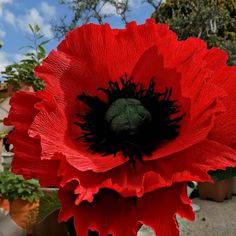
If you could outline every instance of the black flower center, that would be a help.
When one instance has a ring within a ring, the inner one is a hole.
[[[100,153],[104,156],[111,154],[117,155],[115,153],[122,151],[125,157],[128,157],[135,167],[136,158],[142,162],[142,155],[150,156],[155,149],[165,141],[175,139],[179,134],[180,122],[185,115],[179,115],[180,107],[175,99],[171,101],[172,89],[167,87],[163,93],[156,92],[155,85],[155,81],[151,78],[148,88],[144,88],[142,84],[135,83],[132,78],[128,79],[126,75],[125,79],[120,78],[120,83],[109,81],[108,88],[97,88],[107,95],[107,102],[96,96],[91,96],[84,93],[78,96],[79,100],[86,104],[89,109],[83,114],[78,114],[80,121],[75,123],[81,127],[82,136],[77,139],[82,139],[89,144],[89,150],[95,153]]]

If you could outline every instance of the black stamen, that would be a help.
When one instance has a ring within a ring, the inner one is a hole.
[[[103,101],[98,97],[89,96],[84,93],[78,96],[78,100],[87,105],[88,109],[84,114],[76,114],[82,121],[74,122],[82,129],[82,135],[77,139],[82,139],[90,145],[88,149],[95,153],[99,153],[103,156],[112,154],[116,155],[116,153],[122,151],[125,157],[128,157],[135,169],[136,159],[143,163],[143,155],[150,156],[155,149],[160,145],[162,140],[170,140],[176,138],[179,134],[180,125],[179,122],[183,119],[184,115],[177,115],[180,111],[180,107],[175,100],[171,100],[172,92],[172,88],[166,88],[163,93],[156,92],[155,88],[156,84],[154,79],[151,79],[147,89],[144,88],[142,84],[134,83],[133,78],[129,78],[125,73],[125,78],[120,77],[120,83],[109,81],[107,88],[98,88],[98,90],[103,92],[107,97],[107,102]],[[131,122],[132,129],[130,128],[124,129],[124,125]],[[117,126],[111,128],[111,122],[115,120]]]

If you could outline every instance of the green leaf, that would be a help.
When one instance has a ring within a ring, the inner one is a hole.
[[[46,40],[42,42],[41,41],[40,45],[43,46],[50,42],[50,40]]]
[[[213,171],[209,171],[209,173],[212,179],[218,181],[224,180],[234,176],[236,176],[236,168],[234,168],[228,167],[230,168],[226,168],[226,170],[219,170]]]
[[[39,32],[40,31],[40,27],[36,24],[34,27],[34,32]]]
[[[44,85],[43,81],[39,79],[34,76],[34,70],[35,66],[39,65],[45,57],[46,55],[46,51],[44,47],[45,44],[49,42],[49,40],[45,40],[43,36],[40,32],[40,28],[38,25],[34,25],[34,26],[30,24],[29,27],[33,34],[32,39],[29,40],[32,41],[32,45],[28,45],[22,48],[29,48],[35,50],[32,52],[26,52],[22,54],[23,58],[19,63],[15,63],[7,66],[4,71],[1,72],[1,74],[7,83],[12,84],[13,88],[15,91],[19,89],[22,83],[32,85],[35,91],[44,89]]]
[[[33,31],[34,33],[34,29],[32,25],[30,24],[29,23],[29,27],[32,33]]]
[[[23,199],[29,201],[33,201],[37,200],[41,198],[43,194],[42,193],[39,189],[40,186],[38,180],[33,179],[29,180],[24,180],[23,176],[15,175],[9,172],[2,172],[0,176],[0,196],[4,196],[6,198],[10,200],[19,199]]]

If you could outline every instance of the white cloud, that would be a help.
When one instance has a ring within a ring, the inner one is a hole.
[[[0,0],[0,17],[2,17],[3,13],[3,6],[6,4],[11,4],[12,2],[12,0]]]
[[[8,3],[12,3],[12,0],[0,0],[0,5],[7,4]]]
[[[111,3],[106,3],[103,7],[101,13],[104,14],[111,15],[109,14],[116,15],[116,11],[115,7],[110,4]]]
[[[0,71],[3,71],[7,65],[9,65],[11,63],[11,59],[9,54],[7,52],[1,51],[0,52]]]
[[[54,17],[56,15],[56,11],[54,6],[50,5],[46,2],[44,1],[40,3],[39,9],[33,8],[26,10],[25,15],[15,15],[10,11],[6,9],[3,8],[3,5],[8,3],[8,4],[13,2],[13,0],[0,0],[0,18],[7,23],[11,25],[16,29],[20,30],[24,32],[30,32],[29,25],[29,24],[33,25],[37,25],[40,27],[42,34],[44,34],[46,38],[51,38],[53,37],[53,33],[51,28],[51,24],[49,22],[50,18]],[[0,30],[0,36],[4,37],[4,32]]]
[[[6,34],[6,32],[0,28],[0,42],[2,37],[3,38],[4,38]]]
[[[28,26],[29,24],[33,25],[37,25],[36,24],[41,28],[41,32],[48,38],[52,38],[53,34],[51,27],[51,25],[45,21],[45,20],[40,14],[38,10],[34,8],[32,8],[27,11],[26,15],[18,17],[19,21],[18,19],[19,26],[22,31],[30,32],[30,30]]]
[[[50,5],[46,2],[42,2],[40,7],[41,11],[44,16],[53,17],[56,15],[56,10],[54,6]]]
[[[16,20],[15,15],[11,12],[9,10],[5,10],[4,13],[4,21],[5,21],[10,24],[14,26],[15,26]]]
[[[117,15],[116,9],[113,5],[108,2],[109,3],[106,3],[103,7],[101,12],[104,14],[111,15],[109,14],[113,15]],[[129,8],[134,9],[134,8],[136,9],[140,7],[141,5],[141,1],[139,0],[129,0]],[[117,0],[116,3],[120,3],[119,2],[121,3],[126,1],[123,0]]]

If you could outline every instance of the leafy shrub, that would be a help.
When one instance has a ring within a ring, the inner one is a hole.
[[[40,186],[38,180],[34,179],[26,180],[20,175],[14,175],[13,173],[9,172],[3,172],[1,173],[0,174],[0,197],[2,197],[11,201],[18,199],[27,200],[25,201],[33,202],[40,199],[43,195],[43,194],[39,189]]]

